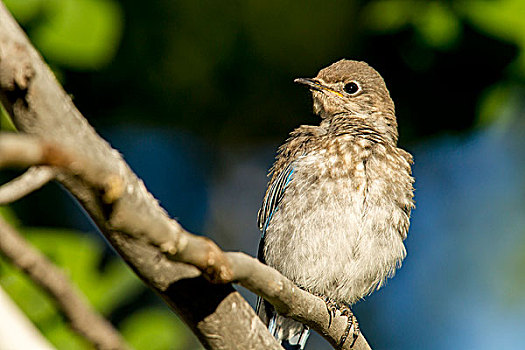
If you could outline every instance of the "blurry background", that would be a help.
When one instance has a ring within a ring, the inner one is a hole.
[[[400,131],[400,146],[415,154],[416,206],[407,243],[408,255],[403,267],[387,286],[354,307],[362,328],[373,349],[522,349],[525,336],[525,74],[525,2],[519,0],[479,1],[235,1],[157,0],[153,1],[111,0],[4,0],[80,109],[97,131],[119,150],[165,208],[189,230],[211,236],[225,249],[242,250],[255,256],[259,237],[255,218],[265,190],[267,172],[278,146],[297,125],[319,123],[311,112],[310,92],[292,83],[295,77],[314,77],[319,69],[343,57],[367,61],[383,75],[396,105]],[[136,349],[200,349],[189,330],[125,268],[69,196],[54,183],[7,208],[0,209],[33,243],[64,268],[90,299],[122,332]],[[58,348],[83,349],[87,346],[65,327],[47,299],[4,261],[0,260],[0,284]],[[324,339],[313,335],[309,349],[329,349]],[[3,171],[0,178],[4,182],[18,173]],[[256,298],[245,292],[252,305]],[[4,117],[2,128],[11,128]]]

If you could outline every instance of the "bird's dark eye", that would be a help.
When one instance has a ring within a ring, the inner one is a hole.
[[[346,84],[345,84],[343,89],[344,89],[345,92],[351,95],[356,94],[360,89],[358,84],[354,82],[350,82]]]

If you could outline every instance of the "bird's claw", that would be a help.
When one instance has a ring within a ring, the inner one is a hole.
[[[320,295],[316,295],[319,297],[325,302],[326,306],[329,316],[329,321],[328,328],[330,328],[333,319],[336,315],[336,311],[339,310],[341,316],[347,317],[347,325],[344,332],[339,341],[339,346],[342,347],[346,341],[349,335],[351,330],[353,329],[352,335],[353,339],[350,348],[353,347],[360,333],[360,330],[358,322],[350,307],[346,304],[340,304],[332,298],[326,296]]]
[[[330,328],[333,318],[335,318],[336,312],[338,310],[338,306],[337,302],[333,299],[328,297],[325,297],[323,298],[326,305],[327,310],[329,314],[329,321],[328,328]]]
[[[357,319],[353,313],[348,305],[344,305],[340,310],[342,316],[347,316],[347,325],[345,330],[340,340],[339,344],[341,348],[347,339],[351,329],[353,328],[353,339],[350,348],[353,347],[360,333],[359,323],[358,323]]]

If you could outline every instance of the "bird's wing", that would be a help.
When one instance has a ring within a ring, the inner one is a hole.
[[[293,177],[294,167],[294,162],[290,162],[273,180],[269,186],[263,202],[258,214],[258,225],[263,234],[263,237],[274,213],[277,209],[287,187]]]
[[[293,178],[294,166],[294,162],[290,162],[278,175],[272,177],[272,180],[268,188],[261,207],[258,213],[258,226],[262,232],[262,236],[259,244],[258,253],[258,258],[261,262],[265,263],[263,251],[266,230],[274,213],[278,208],[279,203],[282,199],[287,186]],[[275,314],[273,306],[260,297],[258,297],[256,311],[266,325],[268,326],[270,319],[275,316]]]
[[[264,243],[266,230],[284,195],[287,187],[293,179],[294,171],[298,161],[307,154],[312,148],[311,141],[325,134],[325,130],[318,127],[303,125],[293,131],[288,139],[279,149],[276,161],[271,170],[272,178],[270,182],[262,205],[258,215],[258,225],[262,233],[262,235],[259,247],[258,257],[260,261],[265,262],[263,254]],[[284,169],[277,172],[275,171],[278,169]]]

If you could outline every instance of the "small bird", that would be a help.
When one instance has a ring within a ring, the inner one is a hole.
[[[413,196],[412,155],[397,147],[398,134],[394,105],[381,75],[366,63],[343,59],[321,70],[314,79],[300,78],[294,81],[307,86],[312,92],[314,113],[322,118],[319,126],[302,125],[295,129],[278,151],[275,162],[269,172],[270,181],[258,217],[258,224],[262,234],[258,255],[259,260],[279,271],[301,288],[324,299],[329,310],[334,313],[337,308],[348,317],[349,324],[340,344],[345,342],[351,327],[354,326],[354,343],[358,333],[357,321],[350,310],[351,305],[381,287],[387,278],[392,277],[406,255],[403,241],[407,236],[411,210],[414,206]],[[309,333],[308,327],[294,320],[278,315],[269,303],[260,299],[257,306],[258,314],[285,349],[304,349]]]

